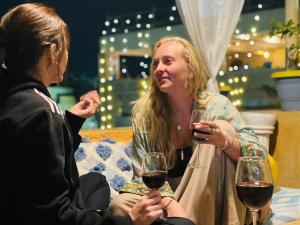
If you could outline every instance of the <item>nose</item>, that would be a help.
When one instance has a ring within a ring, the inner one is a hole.
[[[158,62],[156,67],[154,71],[155,74],[159,74],[163,72],[164,72],[165,68],[163,63],[162,62]]]

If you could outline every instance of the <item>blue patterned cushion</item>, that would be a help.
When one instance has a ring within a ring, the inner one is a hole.
[[[132,179],[133,174],[132,167],[132,163],[130,158],[131,154],[131,144],[127,145],[121,142],[117,142],[110,138],[106,138],[101,141],[97,142],[91,142],[86,139],[81,143],[79,147],[75,153],[75,157],[79,173],[80,176],[89,172],[93,171],[101,173],[106,176],[106,178],[110,186],[112,199],[117,194],[121,187]]]

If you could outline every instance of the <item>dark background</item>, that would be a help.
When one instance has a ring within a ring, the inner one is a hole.
[[[10,8],[18,4],[26,2],[42,2],[54,7],[58,13],[68,25],[71,33],[71,45],[69,57],[69,72],[70,72],[76,75],[84,74],[87,76],[97,76],[98,64],[97,64],[99,48],[98,41],[102,31],[105,27],[104,24],[105,20],[109,17],[146,10],[153,8],[169,7],[175,4],[175,0],[82,0],[48,0],[36,1],[14,0],[0,0],[0,14],[1,16]]]

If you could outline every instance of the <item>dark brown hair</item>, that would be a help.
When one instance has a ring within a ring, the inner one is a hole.
[[[6,14],[1,17],[0,30],[2,30],[2,37],[0,37],[1,42],[4,47],[5,56],[4,59],[5,66],[10,70],[15,71],[25,71],[34,67],[45,50],[49,48],[52,43],[56,44],[58,53],[61,56],[64,50],[69,48],[70,42],[70,35],[66,24],[58,15],[53,8],[39,3],[24,3],[26,4],[21,4],[9,10]]]

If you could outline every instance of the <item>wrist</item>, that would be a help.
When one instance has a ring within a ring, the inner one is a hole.
[[[225,138],[224,145],[219,148],[220,150],[224,151],[231,147],[233,143],[233,138],[228,135],[225,135]]]
[[[168,210],[167,212],[168,208],[174,200],[175,199],[170,199],[163,209],[163,215],[165,218],[168,217]]]

